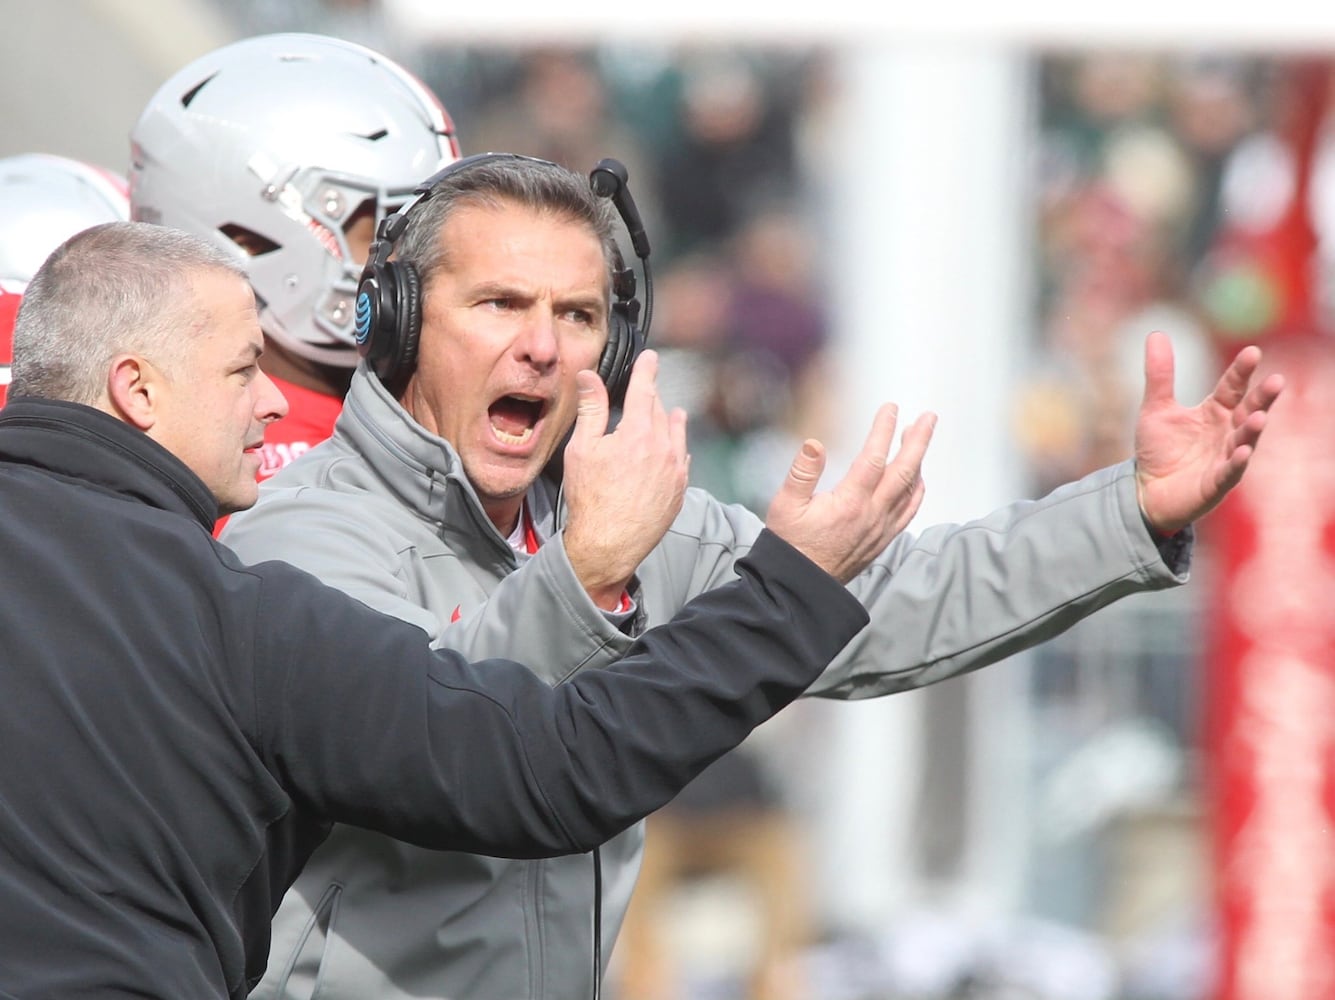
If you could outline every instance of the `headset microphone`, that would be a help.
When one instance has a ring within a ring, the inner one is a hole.
[[[590,174],[591,187],[596,194],[603,197],[610,197],[617,208],[627,229],[636,256],[644,261],[650,254],[649,242],[637,209],[628,189],[628,172],[626,166],[616,159],[607,158],[599,161]]]
[[[604,158],[591,171],[590,180],[594,193],[602,197],[613,197],[618,187],[627,183],[628,173],[625,167],[621,162],[614,159]]]

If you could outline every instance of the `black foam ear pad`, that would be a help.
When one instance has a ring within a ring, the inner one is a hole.
[[[376,374],[392,395],[399,396],[416,367],[420,342],[421,322],[421,286],[420,277],[415,265],[409,262],[394,262],[384,267],[384,275],[393,288],[392,295],[396,305],[395,314],[389,323],[382,323],[376,334],[379,339],[372,349],[371,362]]]
[[[617,406],[622,402],[627,388],[634,362],[643,348],[643,338],[639,329],[629,318],[627,304],[619,302],[613,305],[609,321],[608,341],[599,362],[598,373],[607,387],[610,405]]]

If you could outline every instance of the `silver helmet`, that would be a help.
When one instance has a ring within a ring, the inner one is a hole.
[[[252,37],[223,47],[190,63],[160,87],[131,131],[130,200],[134,219],[181,228],[230,249],[246,267],[259,303],[263,330],[287,348],[313,361],[350,368],[358,360],[353,333],[353,306],[362,265],[348,245],[347,228],[369,215],[375,225],[409,199],[416,184],[460,157],[451,117],[431,91],[403,67],[369,48],[325,36],[289,33]]]
[[[129,205],[125,181],[108,170],[61,156],[32,153],[0,158],[0,279],[12,290],[21,290],[49,255],[58,246],[74,234],[94,225],[129,219]]]

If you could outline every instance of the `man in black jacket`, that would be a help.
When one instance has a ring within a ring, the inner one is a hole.
[[[0,998],[243,997],[263,972],[272,909],[333,821],[364,825],[425,846],[526,858],[587,851],[655,808],[800,692],[867,620],[843,586],[910,520],[922,494],[917,475],[931,428],[909,436],[892,462],[893,414],[879,421],[849,476],[830,494],[814,494],[824,455],[814,442],[800,456],[739,581],[692,602],[671,624],[646,633],[622,662],[552,688],[513,662],[468,663],[450,651],[430,651],[420,630],[375,612],[280,562],[245,567],[209,534],[217,515],[254,503],[256,447],[287,405],[256,363],[263,347],[252,295],[242,273],[219,252],[183,233],[138,223],[108,223],[75,236],[53,254],[28,287],[16,330],[11,402],[0,414],[0,542],[7,557],[0,598],[5,647],[0,716]],[[619,445],[602,433],[608,400],[597,378],[582,374],[580,418],[566,462]],[[671,444],[664,472],[664,526],[675,515],[685,483],[684,425],[653,400],[658,430]]]

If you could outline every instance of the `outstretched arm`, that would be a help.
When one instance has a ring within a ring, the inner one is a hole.
[[[1253,345],[1238,352],[1209,397],[1193,408],[1180,405],[1173,396],[1174,358],[1170,339],[1159,331],[1148,336],[1145,351],[1145,391],[1135,431],[1135,455],[1138,499],[1145,518],[1161,534],[1173,534],[1213,509],[1242,478],[1266,423],[1269,410],[1284,388],[1283,377],[1275,373],[1253,384],[1262,351]]]

